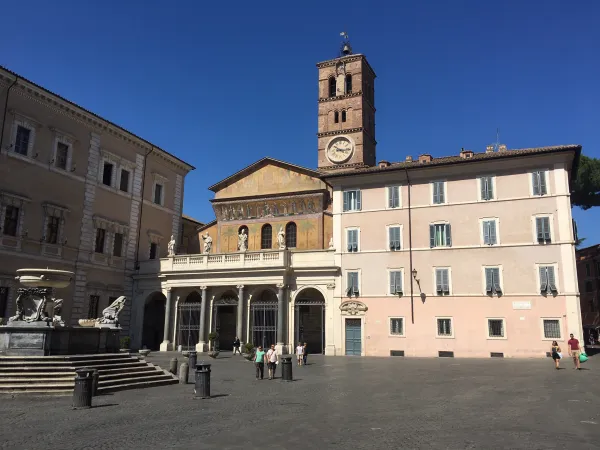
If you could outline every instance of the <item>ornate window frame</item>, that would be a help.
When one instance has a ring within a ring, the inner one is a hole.
[[[26,160],[30,160],[30,158],[36,158],[37,154],[34,150],[37,129],[41,127],[41,124],[35,120],[14,110],[10,111],[13,116],[10,145],[8,149],[10,155],[19,158]],[[15,151],[17,133],[19,125],[20,126],[27,129],[30,131],[30,138],[28,144],[27,154],[23,155]]]
[[[98,171],[98,185],[106,189],[115,191],[124,195],[127,194],[131,195],[133,191],[133,180],[136,167],[136,163],[101,148],[100,152],[101,154],[100,163]],[[111,177],[111,182],[110,186],[103,184],[103,178],[104,164],[108,162],[113,165],[113,171]],[[128,190],[125,192],[120,190],[120,182],[122,170],[126,170],[131,173],[128,182]]]
[[[113,255],[114,251],[114,237],[115,233],[123,234],[123,248],[121,254],[126,255],[129,233],[129,224],[122,223],[99,215],[93,215],[94,233],[94,239],[92,239],[91,248],[92,257],[93,261],[101,264],[120,263],[125,257],[118,257]],[[100,227],[106,231],[104,246],[102,254],[95,252],[95,238],[97,231]]]
[[[148,240],[148,252],[147,256],[150,261],[151,244],[156,244],[157,248],[156,253],[156,260],[160,259],[161,242],[162,242],[164,238],[160,232],[153,230],[147,230]]]
[[[156,172],[152,172],[153,182],[151,196],[151,203],[155,205],[165,206],[165,199],[166,183],[168,182],[168,178]],[[155,195],[156,185],[162,185],[160,204],[155,203]]]
[[[52,156],[51,163],[56,170],[70,172],[75,170],[75,167],[73,163],[73,150],[76,139],[72,136],[55,128],[51,127],[50,126],[50,130],[54,132],[54,139]],[[58,144],[62,143],[68,146],[66,166],[64,169],[57,166],[57,158]]]
[[[64,236],[64,229],[66,217],[70,210],[66,207],[48,202],[43,202],[42,206],[44,213],[44,220],[42,228],[41,239],[42,246],[41,251],[43,256],[62,256],[62,248],[66,243]],[[48,243],[46,233],[48,224],[50,217],[56,217],[60,218],[57,242],[56,244]]]
[[[25,205],[31,201],[30,198],[17,194],[4,191],[0,193],[0,247],[7,247],[11,249],[21,250],[22,244],[22,240],[28,233],[27,229],[23,232],[25,215]],[[16,236],[9,236],[4,234],[3,230],[7,206],[15,206],[19,208],[19,213]]]

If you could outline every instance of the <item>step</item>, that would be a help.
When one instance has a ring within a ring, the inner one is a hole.
[[[143,371],[152,371],[157,370],[155,366],[144,365],[146,366],[132,367],[121,368],[109,369],[99,369],[99,373],[101,377],[108,375],[124,373],[129,373],[132,371],[140,372]]]
[[[70,371],[74,372],[75,369],[71,366],[47,367],[40,366],[36,367],[18,366],[13,366],[9,367],[0,367],[0,374],[13,372],[17,371],[30,373],[49,372],[63,372]]]
[[[115,380],[108,379],[108,380],[104,379],[100,379],[98,385],[103,387],[108,385],[117,384],[128,382],[133,382],[140,381],[148,379],[162,378],[173,379],[172,377],[168,375],[161,371],[156,371],[155,373],[139,375],[140,376],[129,376]]]
[[[45,378],[68,377],[74,378],[77,374],[73,371],[69,372],[38,372],[34,373],[20,372],[8,372],[0,373],[0,382],[1,382],[8,378],[29,378],[34,379]]]
[[[99,359],[108,358],[112,359],[117,358],[128,358],[132,356],[128,353],[98,353],[100,354],[78,355],[62,355],[40,356],[0,356],[0,361],[6,360],[7,361],[29,361],[27,362],[38,360],[51,361],[49,360],[58,361],[72,361],[84,359]]]
[[[29,395],[33,394],[37,395],[58,396],[68,396],[73,395],[73,389],[69,389],[65,390],[61,389],[52,390],[38,389],[16,390],[12,390],[4,391],[0,389],[0,395],[6,395],[10,394],[15,395]]]
[[[26,384],[36,385],[46,383],[52,384],[57,383],[69,383],[74,386],[75,380],[74,376],[70,377],[54,378],[6,378],[0,379],[0,387],[7,385]]]
[[[163,371],[154,370],[148,371],[149,370],[144,371],[140,371],[112,374],[102,374],[100,377],[100,382],[112,380],[116,380],[126,378],[134,378],[152,376],[156,376],[157,374],[161,375],[165,375]]]
[[[53,367],[71,367],[72,363],[68,361],[0,361],[0,367],[44,367],[48,366]]]
[[[98,392],[102,394],[107,393],[123,390],[134,389],[148,388],[161,386],[174,384],[178,384],[178,380],[169,377],[169,378],[159,380],[147,381],[130,382],[122,384],[116,384],[106,387],[98,388]]]
[[[64,389],[62,390],[70,389],[72,393],[74,386],[74,381],[68,382],[54,382],[35,387],[39,389],[50,389],[48,390],[57,389]],[[8,390],[27,390],[33,386],[29,383],[12,383],[10,384],[0,384],[0,392]]]

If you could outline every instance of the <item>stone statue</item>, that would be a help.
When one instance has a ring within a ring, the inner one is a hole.
[[[119,323],[118,320],[118,316],[125,306],[127,300],[127,296],[119,296],[113,303],[103,310],[101,318],[96,319],[96,325],[102,327],[102,325],[110,327],[118,327]]]
[[[62,309],[63,299],[56,299],[54,300],[53,311],[54,311],[53,318],[53,325],[55,326],[59,326],[64,327],[65,325],[64,321],[62,320],[61,313]]]
[[[283,227],[280,227],[278,232],[277,239],[279,247],[279,249],[284,249],[286,248],[285,241],[285,233],[283,229]]]
[[[48,314],[46,306],[48,302],[52,302],[52,289],[48,288],[19,288],[16,302],[16,314],[9,318],[8,322],[20,322],[22,321],[31,323],[39,321],[50,322],[52,321]]]
[[[331,237],[329,243],[329,249],[334,249],[334,242],[333,237]]]
[[[171,239],[168,244],[168,256],[170,257],[175,256],[175,243],[174,234],[173,236],[172,234]]]
[[[245,227],[238,236],[238,250],[244,252],[247,250],[247,244],[248,236],[246,233]]]
[[[213,241],[208,232],[206,232],[206,234],[202,236],[202,238],[204,242],[204,253],[210,253],[212,246],[212,241]]]

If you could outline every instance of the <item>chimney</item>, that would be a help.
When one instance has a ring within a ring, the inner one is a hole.
[[[431,162],[432,160],[432,156],[428,154],[421,154],[423,155],[419,155],[419,161],[420,163],[424,163]]]
[[[411,155],[407,155],[409,156],[406,156],[406,162],[413,162],[413,159]]]
[[[488,145],[486,148],[486,153],[493,153],[494,151],[494,146],[492,145]]]
[[[466,150],[463,148],[462,148],[460,153],[460,157],[464,159],[468,159],[473,157],[474,153],[474,152],[470,150]]]
[[[507,146],[505,144],[501,144],[500,146],[499,144],[498,150],[499,152],[503,152],[507,151]]]
[[[378,163],[379,168],[383,168],[391,166],[390,165],[390,163],[388,161],[382,160]]]

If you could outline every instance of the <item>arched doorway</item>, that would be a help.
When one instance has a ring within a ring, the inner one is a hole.
[[[181,346],[183,351],[196,351],[196,345],[199,341],[200,323],[200,317],[202,297],[197,291],[193,291],[187,295],[183,302],[179,302],[178,306],[177,337],[177,344]]]
[[[294,347],[300,342],[307,342],[307,348],[309,353],[324,353],[325,347],[325,300],[322,293],[318,290],[314,288],[306,288],[298,293],[294,301],[295,309],[295,334]]]
[[[252,298],[250,305],[251,333],[251,341],[255,346],[262,345],[265,349],[272,344],[276,344],[277,340],[277,323],[278,301],[276,294],[270,290],[264,290],[257,295],[256,298]]]
[[[236,315],[238,304],[238,296],[232,291],[227,291],[217,300],[213,304],[213,322],[212,331],[217,333],[217,340],[214,345],[221,350],[233,350],[233,342],[236,336]],[[242,340],[242,336],[238,336]]]
[[[146,347],[151,350],[158,351],[163,340],[165,314],[166,300],[165,296],[160,292],[154,292],[146,298],[144,309],[143,327],[142,336],[142,348]]]

